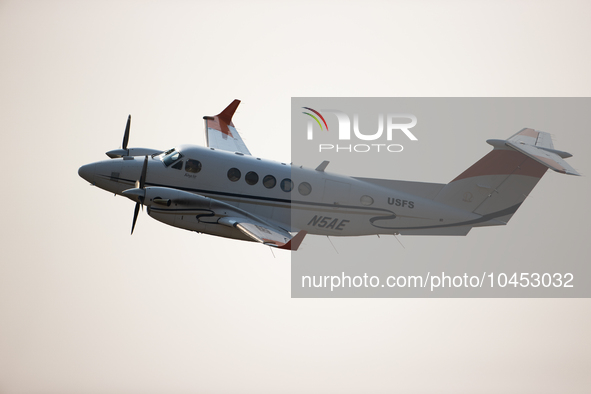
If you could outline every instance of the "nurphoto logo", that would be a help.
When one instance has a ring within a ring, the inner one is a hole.
[[[404,114],[388,113],[387,115],[381,114],[377,114],[377,131],[373,132],[361,132],[359,124],[359,114],[353,113],[353,139],[364,141],[376,141],[380,140],[390,142],[393,140],[393,136],[401,132],[411,141],[417,141],[416,136],[409,130],[417,125],[417,119],[415,115],[411,114]],[[354,144],[329,144],[323,143],[319,145],[319,151],[351,152],[363,153],[372,151],[381,152],[401,152],[404,147],[400,144],[378,143],[366,144],[368,143]],[[333,114],[336,118],[338,125],[338,132],[337,136],[339,141],[352,141],[351,124],[351,119],[349,115],[342,111],[338,110],[329,110],[323,109],[322,112],[326,114]],[[329,132],[328,124],[321,112],[309,107],[301,107],[310,112],[301,112],[310,117],[307,123],[307,139],[313,141],[315,125],[323,132]],[[401,123],[401,119],[406,121]]]

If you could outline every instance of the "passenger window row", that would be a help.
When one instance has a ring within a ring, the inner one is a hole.
[[[185,172],[196,173],[201,172],[202,164],[197,160],[191,159],[187,159],[185,163]],[[280,188],[285,192],[290,192],[294,189],[294,184],[292,180],[287,177],[280,182]],[[256,185],[259,180],[259,176],[255,171],[250,171],[245,176],[246,183],[250,185]],[[277,183],[276,178],[271,175],[266,175],[262,181],[264,187],[271,189],[275,187]],[[228,179],[233,182],[240,180],[241,176],[241,171],[236,168],[231,168],[227,174]],[[298,192],[302,195],[309,195],[312,190],[312,186],[307,182],[301,182],[298,187]],[[180,160],[170,167],[179,170],[182,170],[184,160]],[[177,161],[181,155],[175,152]]]
[[[280,182],[280,188],[285,192],[290,192],[294,189],[294,184],[292,180],[287,177]],[[254,185],[258,183],[259,179],[259,175],[255,171],[250,171],[245,176],[246,183],[250,185]],[[235,167],[228,170],[227,176],[230,181],[235,182],[241,178],[241,171]],[[266,175],[262,182],[264,187],[271,189],[275,187],[277,183],[276,178],[271,175]],[[311,185],[306,182],[302,182],[298,187],[299,194],[308,195],[311,193],[312,189]]]

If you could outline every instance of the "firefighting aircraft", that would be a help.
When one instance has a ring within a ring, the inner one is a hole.
[[[164,151],[140,148],[128,148],[131,115],[128,119],[121,148],[105,153],[112,159],[81,166],[78,174],[93,185],[117,195],[123,195],[136,202],[131,231],[133,233],[141,206],[146,205],[148,215],[166,224],[195,232],[260,243],[281,249],[297,250],[306,233],[331,236],[353,236],[383,234],[422,235],[466,235],[473,227],[505,225],[548,169],[564,174],[579,175],[564,159],[573,155],[555,149],[548,133],[525,128],[506,140],[491,139],[487,141],[494,149],[447,184],[417,182],[344,176],[325,172],[328,162],[324,162],[315,169],[307,169],[253,157],[233,124],[232,118],[240,102],[235,100],[217,116],[204,116],[207,146],[182,145]]]

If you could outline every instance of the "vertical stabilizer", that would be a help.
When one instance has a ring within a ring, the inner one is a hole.
[[[438,202],[491,218],[492,222],[486,222],[482,225],[501,224],[506,224],[544,174],[549,167],[558,172],[576,175],[579,174],[562,159],[572,155],[554,149],[549,134],[531,129],[524,129],[507,140],[488,140],[494,149],[454,179],[442,189],[433,200]]]

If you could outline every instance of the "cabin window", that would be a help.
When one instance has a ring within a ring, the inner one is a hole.
[[[236,168],[232,168],[227,172],[228,179],[234,182],[238,181],[241,177],[241,171]]]
[[[282,180],[280,184],[281,189],[285,192],[291,192],[291,191],[293,188],[293,183],[291,179],[286,178]]]
[[[182,157],[182,156],[179,152],[172,150],[171,152],[165,155],[162,159],[162,160],[167,167]]]
[[[271,175],[268,175],[263,178],[263,184],[266,188],[270,189],[276,186],[276,181],[275,177]]]
[[[171,149],[161,152],[156,154],[156,153],[151,156],[154,157],[155,157],[162,161],[164,157],[175,151],[175,148],[171,148]]]
[[[179,161],[173,165],[172,166],[171,168],[178,169],[176,170],[181,170],[183,165],[183,161],[181,160]]]
[[[192,159],[188,159],[185,166],[185,170],[186,172],[197,173],[201,171],[202,166],[201,162]]]
[[[360,199],[361,204],[367,206],[369,206],[373,204],[374,203],[374,199],[371,197],[367,195],[363,195]]]
[[[255,185],[257,182],[258,184],[259,177],[257,173],[252,171],[250,172],[248,172],[245,176],[245,181],[250,185]]]
[[[310,194],[312,190],[312,188],[310,184],[306,182],[299,183],[298,190],[300,194],[305,196]]]

